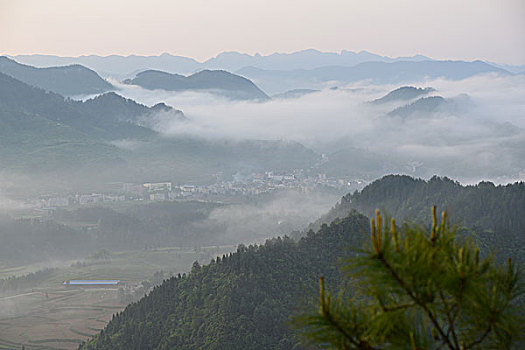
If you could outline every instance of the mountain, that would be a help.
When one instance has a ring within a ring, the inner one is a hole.
[[[310,69],[329,65],[352,66],[363,62],[372,61],[392,62],[401,60],[412,61],[430,60],[430,58],[420,55],[409,57],[392,58],[378,55],[364,51],[357,53],[344,50],[339,53],[333,52],[322,52],[311,49],[290,53],[276,53],[268,55],[262,55],[258,54],[252,55],[236,52],[224,52],[203,62],[199,62],[191,58],[164,53],[158,56],[140,56],[136,55],[122,56],[118,55],[102,56],[93,55],[74,57],[63,57],[48,55],[19,55],[14,58],[19,62],[40,67],[46,67],[62,65],[80,64],[94,70],[104,77],[112,77],[120,80],[130,77],[134,73],[146,70],[157,70],[186,75],[205,69],[215,69],[231,71],[235,71],[247,66],[276,70]]]
[[[74,57],[64,57],[49,55],[19,55],[15,57],[17,61],[40,67],[46,67],[62,65],[80,64],[94,70],[104,77],[110,77],[118,79],[129,78],[131,74],[149,69],[166,71],[174,73],[187,74],[197,71],[203,68],[201,63],[191,58],[179,56],[174,56],[167,53],[164,53],[158,56],[143,56],[133,55],[125,56],[117,55],[101,56],[93,55]]]
[[[60,95],[27,85],[4,74],[0,74],[0,107],[5,111],[20,111],[28,114],[37,115],[55,123],[73,128],[89,137],[107,140],[123,138],[147,137],[155,134],[152,130],[142,127],[122,118],[123,112],[136,118],[140,115],[151,113],[161,107],[150,108],[112,93],[106,94],[85,102],[68,99]]]
[[[286,323],[294,312],[311,301],[310,297],[316,295],[319,276],[324,276],[332,288],[341,281],[341,273],[337,267],[339,259],[346,256],[348,247],[359,247],[362,243],[369,226],[367,218],[354,212],[328,226],[324,226],[316,233],[312,232],[297,242],[287,237],[269,240],[263,245],[246,247],[241,244],[235,253],[215,259],[208,265],[201,266],[195,263],[190,274],[171,278],[155,289],[146,297],[130,305],[122,313],[116,314],[103,331],[87,343],[82,345],[80,349],[258,349],[303,349]]]
[[[251,55],[235,52],[224,52],[204,62],[203,65],[209,68],[218,69],[224,69],[234,71],[249,66],[267,70],[283,70],[312,69],[325,66],[353,66],[365,62],[377,61],[382,62],[392,62],[400,60],[412,60],[416,61],[425,60],[429,60],[429,58],[421,55],[403,58],[392,58],[363,51],[357,53],[345,50],[343,50],[339,53],[333,52],[323,52],[312,49],[308,49],[290,53],[275,53],[264,56],[259,54]]]
[[[491,73],[506,75],[512,74],[507,71],[481,61],[466,62],[460,61],[400,61],[391,63],[379,62],[369,62],[361,63],[351,67],[339,66],[327,66],[306,70],[266,70],[254,67],[246,67],[235,72],[246,77],[258,84],[262,89],[272,94],[278,93],[298,87],[316,89],[326,87],[326,84],[335,82],[342,84],[366,80],[376,84],[396,84],[423,81],[430,79],[442,78],[452,80],[464,79],[478,74]]]
[[[397,108],[387,114],[391,116],[398,116],[407,117],[414,114],[420,114],[438,112],[444,112],[449,104],[448,100],[440,96],[433,96],[421,98],[410,104]]]
[[[431,92],[435,92],[435,89],[429,87],[425,88],[420,88],[409,86],[404,86],[391,91],[386,95],[382,97],[375,100],[371,101],[372,104],[382,104],[397,101],[406,101],[414,99],[422,95],[425,95]]]
[[[82,110],[91,115],[110,117],[114,120],[130,123],[151,128],[152,125],[151,120],[157,115],[161,113],[165,116],[168,115],[173,120],[181,121],[186,119],[182,111],[173,108],[161,102],[151,107],[140,104],[131,99],[127,99],[113,92],[109,92],[85,101],[82,103],[77,103],[77,107]]]
[[[357,210],[363,214],[371,216],[377,208],[390,215],[400,222],[408,220],[425,225],[431,222],[429,207],[436,205],[439,211],[447,211],[452,223],[461,225],[474,231],[482,246],[489,250],[494,250],[502,255],[515,257],[521,261],[525,262],[525,183],[521,182],[497,186],[490,182],[481,182],[476,185],[464,186],[457,182],[445,177],[434,177],[427,181],[403,175],[388,175],[370,184],[361,191],[344,196],[340,203],[320,222],[329,222],[337,217],[342,217],[352,210]]]
[[[164,137],[158,131],[158,122],[185,122],[185,114],[161,103],[149,108],[111,92],[86,101],[75,101],[54,93],[30,86],[7,75],[0,73],[0,162],[3,169],[18,179],[20,174],[51,172],[56,175],[50,178],[38,177],[45,187],[53,185],[63,190],[65,183],[82,182],[82,186],[95,185],[111,181],[146,182],[154,178],[167,179],[198,184],[215,179],[215,174],[221,172],[227,177],[241,171],[248,172],[272,169],[276,171],[288,171],[295,168],[308,168],[318,160],[318,154],[296,142],[245,140],[247,141],[207,140],[203,138],[184,136]],[[68,181],[60,179],[57,174],[63,175]]]
[[[309,230],[299,241],[283,238],[272,239],[260,246],[240,246],[235,253],[212,260],[210,264],[202,266],[195,262],[190,273],[167,280],[138,302],[131,304],[121,313],[115,315],[104,330],[79,348],[84,350],[101,349],[302,349],[287,323],[295,312],[299,312],[309,303],[308,296],[315,296],[318,276],[324,276],[331,290],[336,289],[343,279],[337,265],[352,251],[348,248],[359,249],[368,238],[369,220],[355,210],[361,210],[372,218],[377,207],[396,218],[398,223],[408,222],[425,226],[432,222],[430,211],[432,205],[448,212],[452,223],[459,224],[457,238],[461,239],[472,233],[481,246],[481,254],[485,255],[494,249],[500,248],[497,259],[509,256],[523,262],[525,222],[525,183],[497,186],[486,181],[474,186],[463,186],[451,179],[435,177],[427,181],[399,175],[389,175],[372,183],[361,191],[344,196],[340,203],[316,223],[318,231]]]
[[[92,160],[102,164],[106,160],[114,163],[116,159],[121,159],[122,153],[117,147],[110,145],[109,141],[123,139],[148,140],[156,137],[157,133],[149,128],[138,124],[147,123],[147,118],[160,111],[172,113],[175,118],[183,117],[182,113],[164,105],[160,105],[150,108],[112,93],[102,95],[86,102],[71,100],[55,93],[30,86],[5,74],[0,73],[0,142],[3,146],[0,152],[3,169],[25,167],[49,169],[74,166]]]
[[[60,67],[38,68],[18,63],[4,56],[0,56],[0,72],[8,75],[27,84],[60,94],[66,96],[94,94],[104,92],[114,87],[103,79],[95,72],[87,68],[80,65],[73,65]]]
[[[247,100],[266,100],[270,98],[248,79],[222,70],[204,70],[186,77],[181,75],[168,73],[160,71],[149,70],[140,73],[133,79],[128,79],[123,82],[127,84],[138,85],[149,90],[160,89],[171,91],[208,91],[222,95],[232,99]]]

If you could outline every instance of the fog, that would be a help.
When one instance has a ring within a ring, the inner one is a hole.
[[[310,193],[302,193],[294,191],[280,192],[263,203],[254,203],[238,205],[230,205],[214,209],[206,219],[194,225],[195,232],[215,232],[216,239],[228,244],[242,243],[246,244],[255,243],[263,243],[267,238],[288,235],[293,231],[303,231],[307,226],[329,210],[339,199],[338,195],[320,192]]]
[[[405,84],[421,87],[432,87],[437,90],[429,95],[441,96],[452,102],[457,108],[430,113],[419,112],[406,117],[390,116],[386,113],[408,102],[393,103],[378,106],[367,103],[400,86],[396,85],[374,85],[362,82],[334,89],[327,89],[294,99],[282,100],[275,99],[265,103],[231,101],[208,93],[152,91],[133,86],[118,84],[119,93],[147,105],[163,102],[183,111],[188,119],[181,122],[160,118],[151,122],[154,128],[167,136],[190,135],[215,139],[263,139],[296,141],[319,152],[328,154],[343,148],[351,147],[375,153],[401,163],[422,163],[421,171],[414,174],[426,177],[436,174],[454,177],[463,182],[470,183],[485,178],[499,183],[521,179],[525,170],[525,131],[525,75],[503,76],[488,73],[460,81],[435,80]]]

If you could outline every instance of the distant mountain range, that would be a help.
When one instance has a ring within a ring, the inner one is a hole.
[[[27,84],[49,91],[55,92],[65,96],[83,95],[100,93],[108,91],[114,87],[103,79],[94,71],[78,64],[66,66],[43,68],[38,68],[22,64],[15,61],[4,56],[0,56],[0,72],[8,75]]]
[[[224,52],[203,62],[191,58],[164,53],[158,56],[139,56],[135,55],[125,56],[116,55],[104,56],[93,55],[76,57],[64,57],[49,55],[19,55],[13,57],[19,62],[40,67],[74,64],[81,64],[94,70],[103,76],[109,76],[119,79],[128,78],[141,71],[148,70],[158,70],[181,74],[190,74],[205,69],[219,69],[231,71],[236,71],[247,66],[273,70],[310,69],[330,65],[352,66],[363,62],[376,61],[387,62],[402,61],[414,61],[429,60],[430,58],[420,55],[409,57],[392,58],[363,51],[357,53],[344,50],[339,53],[331,52],[322,52],[310,49],[289,53],[276,53],[268,55],[262,55],[258,54],[252,55],[236,52]]]
[[[40,55],[16,55],[16,60],[23,63],[44,67],[69,64],[81,64],[94,70],[104,77],[111,77],[121,80],[128,79],[133,80],[140,73],[146,71],[162,71],[167,73],[188,75],[204,70],[225,70],[242,76],[249,79],[266,93],[273,95],[296,89],[320,89],[330,86],[364,80],[376,83],[388,83],[395,84],[419,81],[441,77],[447,79],[462,79],[481,73],[519,74],[525,67],[491,64],[481,61],[466,62],[462,61],[438,61],[422,55],[393,58],[378,55],[364,51],[358,53],[347,51],[338,53],[313,50],[305,50],[292,53],[276,53],[269,55],[251,55],[234,52],[225,52],[203,62],[199,62],[191,58],[166,54],[158,56],[123,56],[113,55],[105,57],[97,56],[64,57]]]
[[[160,89],[171,91],[186,91],[191,90],[206,91],[222,95],[231,99],[246,100],[267,100],[270,98],[252,82],[246,78],[221,70],[204,70],[186,77],[182,75],[153,70],[150,70],[139,73],[134,79],[127,79],[123,83],[137,85],[149,90]]]
[[[368,81],[378,84],[398,84],[440,78],[452,80],[458,80],[485,73],[496,73],[506,75],[512,74],[507,71],[481,61],[468,62],[458,61],[400,61],[391,63],[379,62],[365,62],[351,67],[339,66],[328,66],[306,70],[266,70],[254,67],[247,67],[235,72],[250,79],[268,93],[277,93],[292,89],[301,88],[316,89],[339,84],[346,84],[359,81]]]

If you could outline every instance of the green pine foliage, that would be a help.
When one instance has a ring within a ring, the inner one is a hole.
[[[405,224],[398,228],[393,219],[390,225],[383,225],[379,210],[371,225],[371,244],[357,257],[349,258],[345,264],[346,277],[353,282],[351,288],[345,287],[333,298],[325,289],[323,278],[320,282],[319,310],[296,318],[296,326],[301,328],[305,341],[320,348],[341,349],[511,349],[525,333],[525,319],[519,297],[525,293],[518,269],[509,259],[506,266],[498,266],[490,257],[480,258],[479,250],[471,239],[458,240],[444,213],[439,225],[433,208],[433,223],[428,234],[423,227]]]
[[[195,263],[190,274],[168,279],[139,302],[129,305],[123,312],[116,315],[103,331],[81,347],[82,349],[302,349],[288,324],[290,317],[310,302],[319,276],[323,275],[333,281],[342,280],[341,272],[336,266],[339,259],[347,255],[349,246],[360,246],[366,238],[368,219],[354,211],[344,219],[322,227],[317,233],[311,231],[298,242],[287,237],[269,240],[263,245],[240,246],[235,253],[219,258],[204,266]]]

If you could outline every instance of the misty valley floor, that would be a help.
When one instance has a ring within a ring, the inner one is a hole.
[[[94,287],[90,288],[66,287],[61,284],[66,280],[79,278],[90,279],[107,279],[116,278],[120,279],[120,286],[129,285],[140,285],[141,281],[150,279],[154,273],[162,270],[171,275],[187,271],[195,260],[204,260],[234,250],[234,246],[215,246],[211,247],[200,247],[198,251],[192,248],[168,247],[156,250],[117,252],[111,252],[111,262],[87,264],[83,266],[72,261],[65,263],[34,287],[4,296],[0,296],[0,349],[17,349],[23,346],[27,349],[77,349],[79,343],[98,333],[111,319],[114,313],[122,311],[128,305],[119,296],[119,287]],[[0,277],[5,278],[14,274],[23,275],[36,270],[38,266],[30,265],[0,269]]]

